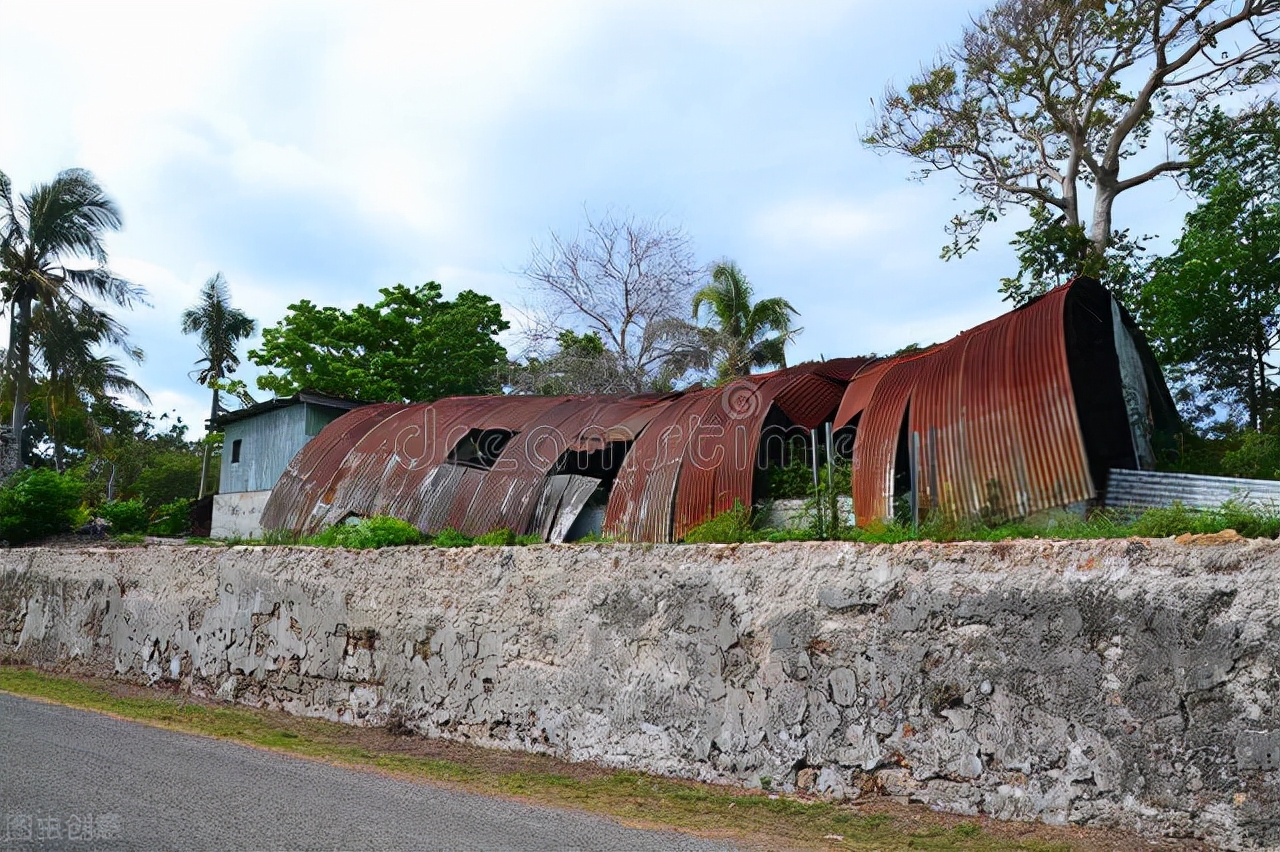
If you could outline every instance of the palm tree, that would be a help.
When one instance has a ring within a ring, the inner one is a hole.
[[[692,316],[696,322],[703,307],[709,308],[711,325],[704,333],[711,360],[716,366],[718,380],[727,381],[735,377],[749,375],[752,369],[773,366],[786,367],[785,348],[802,329],[791,327],[791,316],[799,314],[787,300],[777,297],[762,300],[752,305],[753,290],[748,280],[736,263],[727,260],[716,263],[711,272],[711,282],[693,295]]]
[[[198,304],[184,311],[181,318],[183,333],[200,335],[200,349],[204,356],[195,363],[204,365],[195,378],[198,382],[212,389],[211,421],[217,418],[220,412],[220,381],[237,369],[240,362],[235,350],[238,342],[252,335],[256,329],[256,322],[241,311],[231,306],[228,284],[219,271],[204,283]],[[207,442],[202,466],[199,496],[204,496],[211,447]]]
[[[65,430],[60,420],[77,408],[81,411],[88,439],[96,444],[101,442],[102,431],[94,416],[95,409],[105,405],[114,406],[119,395],[128,395],[141,402],[151,401],[145,391],[127,375],[117,359],[101,354],[102,345],[113,344],[121,348],[133,363],[141,363],[143,352],[128,343],[125,328],[96,306],[81,303],[74,308],[63,305],[58,310],[49,310],[43,305],[36,305],[33,314],[33,339],[37,341],[45,373],[34,387],[33,393],[43,401],[46,413],[48,436],[53,443],[55,467],[61,471],[65,465]]]
[[[144,297],[142,289],[111,274],[106,267],[107,255],[102,242],[106,232],[120,229],[122,222],[119,210],[87,170],[71,169],[59,173],[51,183],[38,185],[15,200],[9,178],[0,171],[0,298],[10,315],[10,344],[5,366],[13,385],[13,433],[20,436],[26,421],[34,361],[42,358],[33,319],[34,307],[52,313],[69,311],[73,316],[90,305],[89,299],[129,308]]]

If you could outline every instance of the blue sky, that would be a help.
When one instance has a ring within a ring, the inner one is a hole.
[[[803,328],[791,360],[859,354],[942,340],[1006,310],[997,283],[1017,267],[1007,243],[1019,220],[992,227],[979,253],[952,263],[938,259],[944,223],[962,204],[948,175],[912,184],[909,161],[870,153],[857,141],[886,82],[908,78],[986,4],[923,0],[907,8],[864,0],[772,2],[248,3],[5,3],[0,41],[0,78],[9,81],[0,109],[0,166],[21,189],[74,165],[91,170],[124,211],[126,229],[108,240],[113,270],[148,289],[153,304],[123,317],[148,359],[133,372],[160,411],[175,410],[199,432],[208,393],[191,379],[198,341],[180,334],[178,317],[210,275],[223,271],[237,305],[270,326],[298,299],[344,306],[377,299],[377,287],[438,280],[448,295],[469,287],[514,307],[528,299],[520,275],[535,240],[576,231],[586,211],[621,210],[685,227],[703,260],[736,259],[762,296],[783,295],[797,307]],[[1135,190],[1116,204],[1117,225],[1143,233],[1174,235],[1187,204],[1170,182]]]

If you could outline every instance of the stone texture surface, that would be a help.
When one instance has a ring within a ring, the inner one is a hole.
[[[367,552],[297,548],[181,548],[69,551],[31,549],[0,552],[0,656],[9,661],[93,670],[144,682],[177,681],[192,691],[360,724],[405,723],[427,734],[689,777],[804,789],[836,798],[885,793],[968,814],[1122,826],[1153,834],[1198,836],[1229,847],[1280,847],[1280,544],[1208,537],[1189,541],[1025,542],[989,544],[662,546],[552,546],[447,550],[406,548]]]

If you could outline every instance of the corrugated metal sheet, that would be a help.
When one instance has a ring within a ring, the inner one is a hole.
[[[809,364],[736,380],[724,386],[693,391],[658,416],[632,448],[617,479],[606,510],[605,531],[624,540],[653,541],[679,540],[693,527],[739,503],[752,505],[762,428],[774,405],[794,423],[809,429],[832,415],[844,390],[844,380],[866,359],[844,359],[828,367]]]
[[[838,426],[862,411],[854,447],[854,511],[860,523],[893,517],[894,480],[903,418],[907,416],[907,442],[918,450],[913,474],[921,511],[1000,518],[1022,515],[1097,497],[1089,470],[1067,362],[1064,307],[1072,289],[1068,286],[1056,289],[1029,305],[918,354],[913,353],[871,368],[852,380],[836,417]]]
[[[1193,509],[1216,509],[1228,501],[1247,503],[1272,511],[1280,510],[1280,481],[1248,479],[1133,470],[1111,469],[1109,473],[1104,501],[1106,506],[1116,508],[1155,508],[1172,506],[1176,502]]]
[[[895,461],[904,418],[915,384],[920,365],[919,358],[898,360],[889,365],[875,379],[859,423],[852,454],[852,485],[855,517],[864,524],[873,519],[885,519],[893,517]],[[857,392],[868,393],[867,388],[863,387]],[[854,392],[855,385],[851,385],[849,393]]]
[[[833,428],[838,429],[848,425],[853,418],[864,411],[878,382],[892,365],[893,361],[881,360],[867,365],[851,378],[833,422]]]
[[[695,412],[705,406],[705,396],[715,391],[697,391],[669,401],[638,436],[617,474],[606,509],[605,530],[607,534],[631,541],[670,541],[676,484],[690,432],[696,430]]]
[[[224,448],[219,477],[219,493],[225,493],[269,490],[287,468],[292,458],[309,441],[305,429],[305,407],[302,403],[270,410],[257,417],[228,423],[224,433]]]

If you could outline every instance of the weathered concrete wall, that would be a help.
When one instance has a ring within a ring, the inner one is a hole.
[[[212,518],[210,535],[217,538],[260,538],[263,533],[260,521],[271,491],[260,491],[223,493],[215,494],[213,500]]]
[[[191,690],[359,723],[378,724],[397,713],[425,733],[693,777],[803,788],[840,797],[889,792],[955,811],[1129,827],[1152,833],[1195,834],[1229,846],[1280,846],[1280,544],[1153,541],[965,545],[585,546],[455,550],[399,549],[372,553],[303,549],[14,550],[0,553],[0,654],[11,661],[95,669],[135,680],[178,679]]]

